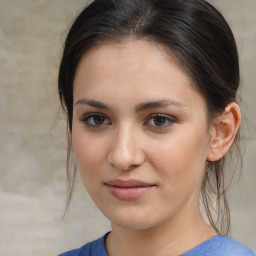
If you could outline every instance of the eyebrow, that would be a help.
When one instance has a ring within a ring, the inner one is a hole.
[[[83,104],[91,106],[97,108],[104,109],[108,109],[106,110],[110,109],[107,105],[101,102],[93,100],[82,99],[78,100],[75,104],[76,105],[81,105]]]
[[[161,107],[172,105],[172,106],[181,107],[186,107],[185,105],[181,103],[171,99],[163,99],[165,100],[160,100],[151,102],[143,103],[140,104],[135,107],[136,112],[140,112],[149,109]]]
[[[137,112],[141,112],[144,111],[148,109],[163,107],[171,105],[174,106],[183,108],[187,106],[186,105],[171,99],[166,99],[162,100],[159,100],[150,102],[142,103],[138,104],[135,108],[136,113]],[[96,108],[108,110],[111,109],[109,106],[101,102],[93,100],[81,99],[74,104],[77,105],[83,105],[83,104],[91,106]]]

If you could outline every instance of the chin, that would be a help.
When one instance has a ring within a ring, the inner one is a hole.
[[[134,230],[145,230],[151,228],[156,225],[157,225],[158,221],[155,220],[155,221],[148,217],[151,216],[152,218],[152,214],[144,213],[134,210],[135,211],[127,210],[127,211],[123,209],[122,211],[114,211],[110,213],[105,214],[106,217],[111,221],[112,225],[114,225],[118,226],[122,228]]]
[[[145,230],[150,228],[154,225],[150,225],[150,223],[146,220],[141,220],[141,221],[137,219],[135,220],[119,220],[121,219],[115,221],[111,221],[111,224],[114,225],[118,226],[125,229],[136,230]]]

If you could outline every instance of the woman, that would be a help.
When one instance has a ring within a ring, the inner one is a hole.
[[[60,255],[76,255],[85,256],[152,255],[156,256],[193,255],[255,255],[253,251],[225,236],[228,232],[230,223],[228,205],[225,194],[224,169],[225,157],[232,145],[238,143],[241,114],[236,95],[239,84],[239,64],[235,40],[227,23],[219,12],[205,0],[96,0],[81,12],[68,33],[59,72],[59,91],[61,103],[66,111],[68,121],[69,143],[68,158],[72,147],[83,183],[96,205],[111,222],[112,230],[99,239],[75,250]],[[70,200],[75,178],[68,171],[70,194]],[[200,208],[200,201],[204,206],[209,222],[203,218]]]

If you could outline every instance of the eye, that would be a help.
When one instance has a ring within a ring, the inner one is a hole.
[[[155,115],[151,115],[150,117],[144,125],[146,124],[148,126],[155,127],[153,128],[160,129],[167,128],[171,126],[175,123],[175,120],[169,116],[164,114],[153,114]]]
[[[86,115],[81,119],[81,121],[86,124],[85,125],[89,127],[96,128],[102,127],[110,124],[110,121],[104,115],[97,113],[91,113]]]

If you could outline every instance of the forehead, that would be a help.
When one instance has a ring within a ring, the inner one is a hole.
[[[115,96],[125,100],[130,96],[137,99],[141,102],[147,100],[156,100],[168,96],[174,97],[176,101],[180,101],[187,102],[191,101],[193,97],[200,97],[199,93],[195,90],[192,82],[190,78],[171,53],[164,46],[148,41],[131,39],[120,42],[110,42],[96,46],[87,52],[82,58],[77,69],[74,82],[74,98],[82,94],[87,97],[112,98]]]
[[[81,65],[93,64],[95,68],[103,68],[105,63],[110,67],[109,65],[112,64],[112,66],[118,62],[118,65],[120,65],[122,60],[122,64],[133,64],[125,67],[130,70],[140,71],[142,67],[150,71],[156,71],[155,67],[159,65],[159,63],[164,64],[171,65],[169,64],[174,63],[182,69],[182,65],[178,65],[178,61],[174,54],[165,46],[151,41],[135,39],[131,38],[127,38],[119,41],[110,41],[104,42],[95,46],[85,53],[82,58],[78,66],[78,70]]]

